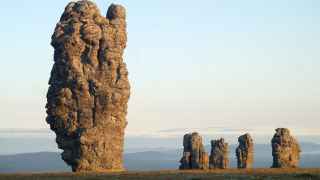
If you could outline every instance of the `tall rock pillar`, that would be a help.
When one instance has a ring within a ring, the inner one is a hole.
[[[47,95],[47,116],[46,120],[50,127],[56,134],[56,141],[59,148],[63,150],[62,158],[67,164],[71,166],[73,171],[114,171],[123,170],[123,153],[124,133],[126,125],[127,104],[130,93],[130,87],[128,79],[128,72],[125,64],[123,60],[123,55],[127,40],[126,29],[126,15],[125,8],[119,5],[112,4],[109,8],[106,17],[102,16],[97,7],[92,1],[85,0],[74,2],[70,2],[66,7],[60,19],[56,26],[51,43],[54,48],[54,62],[49,83],[49,89]]]
[[[291,135],[289,129],[283,128],[278,128],[271,141],[272,149],[273,163],[272,167],[275,168],[295,168],[299,166],[300,154],[301,150],[299,145],[296,139],[292,136]]]
[[[223,138],[220,139],[211,141],[211,153],[209,159],[209,165],[210,169],[216,169],[216,168],[220,169],[224,169],[228,168],[229,164],[229,160],[228,156],[229,150],[228,145]]]
[[[248,134],[244,134],[238,138],[239,145],[236,149],[237,165],[238,168],[252,168],[253,166],[253,149],[254,151],[253,145],[253,141],[250,135]]]
[[[183,142],[184,149],[183,154],[183,156],[180,161],[181,165],[180,165],[179,169],[208,169],[209,162],[208,157],[208,153],[206,152],[202,142],[202,138],[198,133],[194,132],[195,133],[184,135]]]

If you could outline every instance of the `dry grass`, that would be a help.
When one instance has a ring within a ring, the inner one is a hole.
[[[139,172],[124,172],[102,173],[53,173],[31,174],[4,174],[0,175],[0,180],[58,180],[103,180],[107,179],[114,180],[124,180],[128,179],[137,180],[213,180],[238,180],[236,179],[245,180],[270,180],[274,179],[279,180],[307,180],[320,179],[320,169],[246,169],[242,170],[236,169],[229,169],[225,170],[217,170],[199,171],[195,170],[189,171],[181,171],[175,170],[161,171]]]

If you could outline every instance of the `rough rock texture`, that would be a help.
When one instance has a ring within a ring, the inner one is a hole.
[[[301,153],[300,147],[297,141],[294,137],[290,135],[290,131],[288,129],[284,128],[280,128],[276,129],[276,132],[271,141],[272,147],[273,164],[272,167],[275,168],[294,168],[298,167],[300,158],[300,151]]]
[[[211,153],[209,159],[209,165],[210,169],[214,169],[216,168],[223,169],[228,168],[229,164],[229,160],[228,155],[229,152],[228,147],[228,143],[225,143],[224,139],[222,138],[220,139],[211,141]]]
[[[55,29],[51,43],[54,48],[54,62],[49,83],[50,86],[47,95],[47,122],[52,130],[56,133],[56,141],[60,149],[63,149],[62,158],[67,164],[71,166],[73,171],[93,171],[122,170],[124,131],[127,124],[126,118],[127,110],[127,104],[130,93],[130,88],[127,69],[122,57],[126,44],[127,39],[126,32],[126,15],[124,7],[117,5],[111,5],[108,10],[106,17],[100,15],[99,11],[95,4],[86,0],[82,0],[77,2],[71,2],[67,5],[63,14]]]
[[[252,168],[253,164],[253,152],[254,150],[253,141],[250,135],[248,134],[244,134],[238,138],[239,145],[236,149],[237,165],[238,168]]]
[[[202,142],[202,138],[198,133],[194,132],[195,133],[184,135],[183,142],[184,149],[183,156],[180,161],[181,164],[179,168],[182,169],[208,169],[209,160],[208,157],[208,153],[206,152]]]

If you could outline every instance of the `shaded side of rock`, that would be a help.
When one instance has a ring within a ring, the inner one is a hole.
[[[127,104],[130,94],[130,87],[128,79],[128,72],[123,59],[123,55],[127,40],[126,29],[125,8],[119,5],[112,4],[108,10],[107,17],[100,15],[100,11],[92,1],[85,0],[74,2],[70,2],[66,7],[59,21],[56,26],[51,43],[54,48],[54,62],[49,83],[50,86],[47,95],[47,116],[46,120],[50,127],[56,134],[56,141],[59,148],[63,150],[62,158],[67,164],[71,166],[73,171],[88,171],[123,170],[123,151],[124,131],[127,124],[126,118],[127,112]]]
[[[275,168],[295,168],[299,166],[300,154],[301,150],[299,145],[296,139],[292,136],[291,135],[289,129],[283,128],[278,128],[271,141],[272,149],[273,162],[272,167]]]
[[[209,165],[210,169],[214,169],[218,168],[221,169],[225,169],[229,167],[229,159],[228,154],[229,152],[228,145],[223,138],[220,139],[211,141],[211,153],[209,159]]]
[[[236,149],[237,165],[238,168],[252,168],[253,164],[253,154],[254,148],[253,141],[250,135],[251,134],[244,134],[238,138],[239,145],[238,146]]]
[[[183,152],[183,156],[180,161],[181,165],[180,165],[179,169],[208,169],[209,160],[207,151],[206,153],[202,142],[202,138],[198,133],[194,132],[195,133],[184,135],[183,140],[184,151]]]

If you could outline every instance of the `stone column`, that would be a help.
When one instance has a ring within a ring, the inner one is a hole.
[[[211,153],[209,159],[209,165],[210,169],[214,169],[218,168],[220,169],[224,169],[228,168],[229,164],[229,159],[228,154],[229,152],[228,147],[228,143],[225,142],[223,138],[220,139],[211,141]]]
[[[205,152],[205,149],[203,145],[201,136],[197,133],[195,132],[193,133],[184,135],[183,142],[184,149],[183,154],[183,156],[180,161],[181,165],[180,165],[179,169],[208,169],[208,163],[209,165],[208,158],[208,154],[209,153]]]
[[[253,145],[253,141],[250,135],[248,134],[244,134],[238,138],[239,145],[236,149],[237,165],[238,168],[252,168],[253,164],[253,152],[254,148]]]
[[[271,141],[273,161],[272,168],[295,168],[299,166],[300,154],[301,150],[299,145],[297,141],[294,137],[290,135],[290,133],[289,129],[283,128],[279,128],[275,130],[277,131],[276,132]]]
[[[126,29],[126,15],[125,8],[119,5],[112,4],[109,8],[106,17],[101,16],[100,12],[96,5],[92,2],[87,0],[82,0],[75,2],[70,2],[66,7],[59,21],[56,26],[51,43],[54,48],[54,62],[49,83],[50,86],[47,95],[47,116],[46,120],[50,127],[56,134],[56,141],[59,148],[63,150],[62,158],[67,164],[71,166],[73,171],[116,171],[123,170],[123,151],[124,131],[127,124],[126,118],[127,112],[127,104],[130,94],[130,87],[128,79],[128,72],[123,59],[123,55],[127,40]]]

